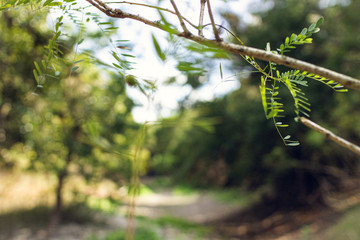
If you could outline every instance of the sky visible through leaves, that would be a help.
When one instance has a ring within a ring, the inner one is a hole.
[[[156,82],[157,90],[150,100],[136,88],[128,88],[128,94],[139,105],[133,109],[133,116],[136,122],[154,121],[162,117],[168,117],[178,108],[178,102],[191,92],[190,97],[191,101],[202,100],[211,100],[215,97],[223,95],[230,91],[236,90],[239,86],[237,78],[233,76],[236,72],[228,71],[226,67],[231,62],[226,60],[218,61],[214,61],[214,65],[209,69],[204,69],[209,72],[204,78],[205,84],[199,89],[192,92],[190,86],[173,85],[166,85],[163,83],[171,77],[176,77],[178,83],[186,82],[186,77],[176,70],[176,60],[170,58],[163,62],[158,58],[151,39],[152,32],[156,36],[162,48],[165,49],[169,47],[165,39],[167,34],[140,23],[119,19],[115,25],[119,27],[117,35],[122,39],[128,40],[131,45],[131,54],[136,56],[134,68],[130,73],[142,79],[148,80]],[[219,24],[226,24],[221,18],[219,13],[230,10],[241,15],[241,20],[249,23],[253,20],[249,12],[250,0],[234,1],[228,1],[216,0],[212,2],[212,7],[215,17],[215,21]],[[197,11],[200,7],[198,1],[179,1],[178,6],[181,13],[194,23],[197,23],[199,15]],[[120,4],[120,8],[131,11],[139,11],[139,14],[148,18],[156,20],[160,17],[156,11],[144,7],[138,8],[124,4]],[[104,48],[96,55],[102,60],[111,64],[112,58],[109,49]],[[163,1],[161,6],[169,9],[173,9],[169,1]],[[153,0],[151,1],[138,1],[154,5],[158,2]],[[91,48],[91,45],[84,43],[79,47],[86,48]],[[223,79],[221,79],[220,69],[219,71],[220,62],[222,66]],[[204,23],[210,22],[205,15]],[[99,13],[94,8],[92,11]]]

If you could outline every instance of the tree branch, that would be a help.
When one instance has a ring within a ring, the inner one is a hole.
[[[174,15],[177,15],[176,12],[173,11],[169,9],[156,6],[140,3],[126,1],[112,2],[108,2],[108,1],[104,3],[107,4],[125,4],[139,6],[156,9],[160,11],[162,11],[170,13]],[[182,15],[182,19],[194,28],[197,29],[198,29],[198,26],[197,26],[189,20],[183,16]]]
[[[199,26],[198,34],[199,36],[203,36],[203,21],[205,6],[206,0],[200,0],[201,7],[200,8],[199,20],[199,24],[198,28]]]
[[[281,65],[315,74],[337,82],[345,86],[345,87],[360,90],[360,80],[345,75],[319,66],[289,57],[281,55],[277,55],[267,51],[246,46],[216,40],[212,40],[199,36],[194,35],[189,32],[181,33],[175,29],[172,33],[177,35],[204,45],[208,45],[215,46],[228,52],[235,54],[245,55],[266,61],[270,61]],[[106,4],[99,0],[85,0],[103,12],[108,16],[116,18],[127,18],[132,19],[162,30],[167,31],[163,25],[158,21],[151,21],[139,15],[130,14],[119,9],[113,9],[107,6]]]
[[[220,39],[212,15],[209,0],[207,0],[211,21],[216,39],[214,40],[208,39],[202,36],[202,20],[201,14],[198,29],[199,29],[199,36],[197,36],[188,31],[183,20],[184,19],[178,10],[174,1],[175,0],[171,0],[175,13],[173,12],[179,19],[183,32],[181,32],[173,28],[171,33],[184,38],[191,40],[200,44],[219,48],[230,53],[237,54],[275,63],[317,75],[337,82],[345,86],[345,87],[360,90],[360,80],[345,75],[322,67],[293,58],[281,55],[274,54],[268,51],[242,45],[225,42]],[[119,9],[115,9],[111,8],[106,4],[100,0],[85,0],[103,12],[108,16],[116,18],[127,18],[135,20],[165,31],[170,31],[159,21],[151,21],[139,15],[130,14]],[[360,155],[360,147],[336,135],[330,131],[320,126],[308,119],[300,116],[299,121],[308,127],[320,133],[329,139],[357,154]],[[201,0],[201,7],[200,14],[204,12],[203,8],[206,0]]]
[[[185,36],[190,34],[189,30],[187,29],[185,24],[183,20],[183,18],[178,9],[174,1],[175,0],[170,0],[172,5],[173,5],[173,7],[178,18],[181,26],[184,32]]]
[[[213,16],[210,3],[210,0],[207,0],[207,3],[208,11],[210,19],[213,29],[213,30],[215,37],[216,41],[220,42],[221,41],[223,40],[220,37],[217,29],[216,26]]]
[[[131,14],[123,11],[119,9],[115,9],[111,8],[103,2],[100,0],[85,0],[95,7],[107,15],[107,16],[115,18],[123,18],[123,19],[127,18],[135,20],[151,26],[162,30],[166,31],[164,27],[157,21],[152,21],[140,16],[140,15]]]
[[[338,144],[359,155],[360,157],[360,147],[336,135],[330,131],[322,127],[308,119],[304,117],[300,117],[300,122],[302,123],[306,126],[318,132],[323,135],[328,139],[333,141]]]

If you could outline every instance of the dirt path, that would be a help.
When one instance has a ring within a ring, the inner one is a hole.
[[[162,191],[151,195],[139,196],[137,200],[136,215],[143,216],[150,218],[169,217],[179,218],[190,222],[202,224],[219,220],[236,212],[240,211],[241,208],[239,204],[234,204],[222,202],[216,199],[215,195],[207,192],[197,193],[186,195],[177,195],[169,191]],[[126,209],[125,205],[122,209],[123,213]]]
[[[344,196],[334,196],[333,208],[313,209],[306,211],[299,211],[275,212],[265,219],[256,219],[257,211],[266,207],[260,205],[256,208],[241,212],[242,208],[240,204],[232,204],[220,201],[214,193],[206,192],[196,192],[180,195],[171,190],[162,190],[146,195],[138,196],[135,212],[136,216],[144,216],[148,219],[167,217],[184,220],[195,223],[216,226],[218,231],[227,239],[256,240],[268,239],[287,240],[302,240],[306,232],[314,233],[313,237],[320,236],[312,239],[324,239],[318,233],[332,225],[344,210],[360,202],[360,187],[357,191],[345,192]],[[68,223],[60,225],[52,237],[45,240],[88,240],[91,235],[103,239],[110,232],[120,229],[126,229],[127,221],[125,214],[129,207],[125,204],[119,208],[119,214],[109,215],[99,214],[99,221],[88,222],[84,224]],[[45,232],[38,227],[32,228],[32,225],[37,226],[47,216],[47,212],[39,212],[30,211],[33,205],[29,205],[27,210],[0,215],[0,240],[44,240]],[[186,233],[181,229],[169,226],[157,226],[156,232],[165,240],[193,240],[191,233]],[[31,201],[37,197],[23,197],[11,198],[6,202],[20,206],[20,200],[37,203],[41,202]],[[28,224],[22,226],[17,226],[19,217]],[[199,240],[220,239],[212,236],[201,238],[194,238]],[[9,191],[0,191],[2,200]],[[147,220],[144,222],[151,227],[151,221]],[[25,178],[24,182],[28,183],[29,179]],[[9,181],[14,184],[20,181]],[[37,192],[42,194],[46,190]],[[35,181],[30,181],[35,186]],[[137,226],[142,226],[138,221]],[[241,202],[237,198],[235,202]],[[8,188],[14,190],[18,188]],[[17,196],[21,194],[16,192]]]
[[[195,193],[182,195],[178,195],[169,190],[137,197],[137,205],[135,211],[136,216],[143,216],[152,219],[164,217],[169,217],[175,219],[182,219],[194,223],[202,224],[219,220],[239,210],[241,206],[222,202],[216,199],[215,195],[207,192]],[[91,235],[96,236],[102,240],[109,232],[120,229],[125,229],[127,224],[125,216],[128,206],[124,205],[119,208],[119,214],[108,216],[99,216],[99,223],[88,223],[84,224],[68,223],[60,225],[51,237],[45,237],[45,232],[42,230],[36,230],[26,227],[19,228],[10,235],[0,233],[0,240],[65,240],[87,240]],[[164,239],[169,240],[176,239],[193,240],[191,233],[184,233],[180,230],[170,226],[157,229],[158,234]],[[219,239],[214,237],[204,239]]]

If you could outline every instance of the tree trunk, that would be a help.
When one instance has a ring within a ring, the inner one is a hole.
[[[67,175],[67,166],[69,162],[68,160],[67,163],[65,167],[58,175],[58,184],[56,190],[56,200],[55,205],[51,214],[47,230],[47,235],[50,236],[53,232],[59,223],[61,219],[63,204],[63,197],[62,192],[64,184],[65,179]],[[70,156],[67,157],[70,158]]]

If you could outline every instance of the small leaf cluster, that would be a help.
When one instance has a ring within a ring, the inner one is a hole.
[[[264,111],[267,119],[273,119],[274,124],[276,129],[286,146],[294,146],[299,145],[298,141],[290,140],[290,135],[283,136],[279,128],[287,128],[289,125],[276,120],[285,117],[284,112],[284,105],[281,101],[279,90],[279,85],[281,84],[285,86],[292,97],[294,102],[294,111],[296,115],[296,119],[301,116],[310,117],[311,110],[309,101],[302,89],[302,87],[307,87],[308,85],[307,79],[314,80],[323,83],[337,92],[346,92],[342,85],[334,81],[318,75],[298,70],[291,70],[283,72],[279,71],[275,63],[270,62],[266,68],[262,68],[256,63],[255,59],[245,56],[244,59],[262,73],[261,82],[259,87]],[[322,24],[325,19],[321,18],[315,23],[311,24],[308,28],[304,28],[298,35],[293,33],[290,37],[286,37],[284,42],[277,51],[272,51],[269,42],[266,46],[266,51],[282,55],[286,52],[296,48],[295,46],[310,43],[312,42],[312,34],[319,32],[321,23]]]
[[[55,74],[54,74],[56,70],[55,65],[53,60],[57,58],[61,55],[63,54],[59,47],[58,41],[61,35],[60,27],[63,25],[63,16],[59,16],[61,17],[58,17],[55,25],[55,29],[53,33],[53,35],[50,39],[49,38],[48,45],[44,47],[43,53],[46,55],[46,59],[41,60],[41,62],[39,63],[35,61],[34,64],[35,68],[33,70],[33,74],[36,81],[37,85],[38,88],[42,88],[44,83],[47,76],[50,76],[55,77]],[[51,71],[52,73],[49,72]]]
[[[290,52],[291,49],[295,49],[297,45],[301,45],[309,43],[312,43],[312,38],[309,37],[313,36],[311,35],[320,31],[320,28],[319,28],[322,24],[324,20],[324,18],[319,18],[317,22],[310,25],[309,28],[303,28],[301,32],[298,35],[294,33],[289,37],[286,37],[284,43],[280,45],[280,48],[276,50],[282,55],[286,52]]]

